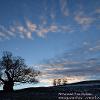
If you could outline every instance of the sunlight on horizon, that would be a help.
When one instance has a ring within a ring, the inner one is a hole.
[[[14,86],[14,90],[17,90],[26,88],[39,87],[45,87],[52,86],[50,84],[46,83],[41,83],[33,84],[35,83],[31,84],[33,83],[27,84],[29,83],[25,83],[23,84],[19,84]],[[3,86],[0,86],[0,90],[3,90]]]
[[[23,84],[17,83],[14,87],[15,90],[27,88],[38,87],[46,87],[53,86],[53,79],[48,80],[46,79],[47,80],[42,80],[38,83],[36,84],[32,83],[34,84],[30,83],[31,84],[25,83]],[[67,81],[68,84],[78,82],[86,80],[85,79],[85,77],[72,77],[68,78],[67,76],[67,78],[65,77],[63,78],[68,79],[68,83]],[[3,86],[0,86],[0,90],[3,90]],[[62,78],[61,77],[61,79],[62,79]]]

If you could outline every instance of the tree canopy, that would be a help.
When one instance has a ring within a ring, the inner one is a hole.
[[[10,83],[13,83],[14,86],[14,82],[25,82],[23,83],[29,82],[33,82],[37,83],[39,81],[35,78],[40,74],[40,71],[35,70],[31,67],[28,67],[25,63],[24,59],[20,57],[16,56],[18,57],[12,55],[12,53],[7,51],[4,51],[2,56],[0,60],[0,80],[3,85],[4,83],[4,88],[6,84],[11,85]],[[10,87],[9,85],[8,87]]]

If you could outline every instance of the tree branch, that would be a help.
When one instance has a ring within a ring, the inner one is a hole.
[[[5,82],[0,76],[0,80],[4,83]]]
[[[5,72],[9,80],[11,80],[10,74],[6,71]]]

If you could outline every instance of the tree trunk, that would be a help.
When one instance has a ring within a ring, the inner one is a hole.
[[[4,83],[3,90],[7,92],[12,92],[13,90],[14,82],[10,81],[5,81]]]
[[[14,81],[13,83],[13,78],[11,78],[10,73],[7,71],[5,71],[5,72],[7,76],[8,80],[4,81],[3,84],[4,82],[3,90],[7,92],[9,92],[13,91]]]

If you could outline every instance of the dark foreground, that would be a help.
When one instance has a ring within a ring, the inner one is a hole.
[[[98,84],[74,84],[70,85],[63,86],[49,87],[45,87],[33,88],[29,88],[21,90],[17,90],[11,93],[6,93],[2,91],[0,91],[0,100],[100,100],[100,85]]]

